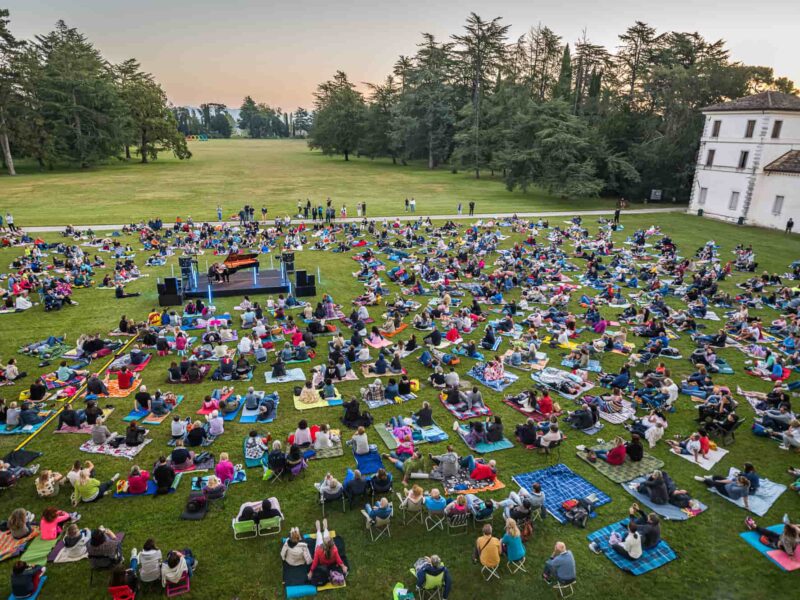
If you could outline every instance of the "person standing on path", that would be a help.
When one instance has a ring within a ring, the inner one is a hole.
[[[218,205],[216,210],[217,212],[217,220],[221,222],[223,220],[223,216],[222,209],[220,205]]]
[[[6,221],[9,231],[10,231],[14,232],[18,230],[14,223],[14,219],[12,214],[8,211],[7,210],[6,217]]]
[[[462,215],[462,204],[460,201],[457,206],[457,213],[459,216]]]
[[[792,231],[794,224],[793,218],[790,217],[786,224],[785,234],[786,233],[791,235]]]
[[[620,220],[621,208],[617,207],[614,212],[614,216],[613,220],[615,225],[619,225]]]
[[[475,201],[470,201],[469,204],[469,216],[474,216]]]
[[[410,210],[411,213],[415,213],[416,203],[415,198],[412,197],[409,204]]]
[[[267,215],[268,210],[266,205],[262,205],[261,210],[262,218],[262,222],[266,223]]]
[[[367,215],[367,206],[365,201],[363,202],[362,203],[362,214],[365,219]]]
[[[405,212],[409,212],[409,207],[410,205],[409,200],[407,197],[405,200]]]

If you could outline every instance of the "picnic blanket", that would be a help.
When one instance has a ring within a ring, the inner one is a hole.
[[[298,598],[315,595],[317,592],[342,589],[346,587],[346,582],[341,585],[335,586],[329,583],[323,586],[316,587],[308,582],[308,569],[307,565],[291,566],[282,560],[282,580],[284,584],[286,598]],[[349,567],[349,562],[346,555],[344,542],[341,536],[337,535],[335,531],[331,531],[330,534],[333,541],[343,562]],[[313,548],[315,544],[316,533],[303,536],[309,547]],[[281,542],[285,542],[285,537]]]
[[[54,372],[44,375],[40,377],[48,390],[55,390],[70,386],[79,387],[82,385],[86,378],[84,375],[77,375],[66,381],[58,380]]]
[[[142,381],[140,378],[133,379],[129,388],[125,389],[120,389],[118,379],[112,379],[108,376],[105,377],[104,382],[108,391],[107,397],[114,398],[122,398],[127,397],[137,389],[141,385]]]
[[[698,461],[696,462],[693,456],[688,454],[683,454],[673,451],[672,452],[673,454],[701,467],[707,471],[710,471],[729,451],[720,447],[714,450],[710,450],[706,457],[700,456]]]
[[[292,369],[288,369],[285,376],[274,378],[271,371],[265,372],[265,381],[269,384],[276,384],[294,381],[305,381],[306,377],[305,374],[301,368],[294,368]]]
[[[343,456],[343,443],[340,437],[340,430],[331,428],[330,433],[336,436],[336,439],[332,439],[332,446],[326,448],[316,449],[312,447],[304,452],[305,458],[325,459]]]
[[[28,543],[26,550],[19,559],[32,565],[45,566],[49,556],[57,542],[57,539],[49,540],[42,540],[41,537],[36,537]]]
[[[576,474],[564,464],[557,464],[546,468],[535,471],[514,476],[513,480],[522,488],[532,492],[534,482],[540,483],[542,490],[545,494],[545,508],[561,525],[567,521],[561,505],[565,500],[585,498],[593,495],[595,509],[611,502],[611,498],[585,479]],[[591,517],[597,516],[592,512]]]
[[[457,432],[462,441],[473,451],[482,454],[513,448],[513,443],[504,436],[502,440],[495,442],[480,442],[472,447],[467,443],[466,436],[469,431],[468,426],[460,423]]]
[[[451,405],[446,402],[444,396],[440,394],[439,399],[443,406],[455,417],[459,420],[467,420],[471,418],[478,417],[490,416],[493,414],[491,410],[488,406],[483,406],[479,407],[473,406],[473,410],[467,410],[465,402],[458,405]]]
[[[529,418],[537,422],[542,422],[548,420],[550,416],[536,410],[528,411],[524,409],[518,400],[518,396],[507,396],[502,399],[502,402],[508,406]]]
[[[379,469],[384,467],[380,453],[376,450],[371,450],[369,453],[360,455],[353,451],[353,455],[356,461],[357,467],[363,475],[371,475],[376,473]]]
[[[39,536],[39,527],[35,525],[31,527],[31,533],[26,537],[19,539],[14,539],[9,530],[0,532],[0,561],[2,561],[17,556],[22,553],[28,544],[35,538]]]
[[[239,423],[270,423],[274,421],[277,416],[277,412],[280,399],[279,398],[279,393],[275,392],[267,395],[262,395],[263,397],[272,399],[274,403],[274,407],[272,411],[266,415],[266,417],[259,420],[258,417],[259,412],[258,409],[252,410],[245,408],[242,409],[242,413],[239,419]],[[245,405],[243,401],[241,405]]]
[[[46,420],[34,425],[18,425],[9,429],[7,425],[0,425],[0,435],[30,434],[38,430],[45,424]],[[54,411],[44,411],[37,413],[41,416],[48,416]]]
[[[781,495],[787,490],[787,486],[777,483],[765,478],[760,478],[759,487],[756,493],[752,494],[748,497],[749,511],[758,516],[764,516]],[[745,507],[742,499],[734,500],[726,496],[721,495],[713,488],[708,488],[711,492],[744,509]],[[734,478],[740,471],[735,468],[730,468],[728,474],[728,478]]]
[[[784,551],[772,548],[761,543],[760,534],[755,531],[748,531],[740,533],[740,537],[749,545],[768,558],[783,571],[793,571],[800,568],[800,560],[796,557],[790,557]],[[765,528],[771,531],[780,534],[784,527],[781,523]]]
[[[475,360],[483,362],[485,359],[483,354],[479,352],[476,352],[475,355],[469,355],[466,351],[462,346],[458,346],[451,352],[454,354],[465,357],[474,359]]]
[[[655,548],[644,550],[641,557],[635,561],[623,556],[612,549],[609,545],[608,540],[612,533],[615,532],[622,537],[626,536],[628,519],[623,520],[607,526],[588,535],[588,540],[597,544],[602,553],[619,568],[634,575],[642,575],[677,559],[677,555],[665,541],[661,540]]]
[[[54,434],[91,434],[93,426],[85,422],[79,427],[67,426],[63,426],[59,429],[53,431]],[[102,409],[102,415],[104,419],[107,419],[110,414],[114,412],[114,407]]]
[[[384,338],[381,338],[375,341],[368,338],[364,339],[364,343],[372,348],[379,349],[393,345],[392,342]]]
[[[577,361],[571,360],[564,358],[560,364],[571,369],[577,368],[581,368],[587,371],[596,373],[600,373],[602,370],[599,360],[589,360],[588,366],[584,367],[579,367]]]
[[[320,408],[332,406],[341,406],[343,403],[341,396],[337,390],[337,396],[329,399],[322,399],[315,403],[310,404],[301,402],[298,396],[293,396],[293,401],[295,409],[302,411],[316,408]]]
[[[483,377],[483,363],[478,363],[465,374],[475,379],[485,386],[497,392],[501,392],[518,380],[518,376],[511,373],[505,372],[504,377],[498,380],[488,381]]]
[[[436,443],[448,440],[450,436],[435,423],[427,427],[420,427],[415,424],[411,425],[413,441],[417,445],[427,443]],[[395,450],[398,446],[398,442],[390,430],[384,423],[375,423],[374,427],[379,436],[390,451]]]
[[[630,419],[635,419],[635,409],[630,401],[624,400],[622,402],[623,409],[617,413],[611,413],[598,410],[598,413],[601,418],[613,424],[621,424]]]
[[[667,520],[674,521],[681,521],[690,519],[706,511],[709,508],[704,504],[698,501],[698,508],[696,511],[688,508],[682,509],[671,504],[656,504],[651,501],[649,497],[636,491],[638,485],[644,481],[647,477],[639,477],[621,485],[624,490],[630,494],[636,499],[640,506],[645,506]]]
[[[107,443],[103,444],[97,444],[89,440],[83,443],[78,449],[88,453],[101,454],[116,457],[124,458],[131,460],[136,456],[149,444],[154,440],[151,438],[146,438],[143,443],[137,446],[129,447],[122,443],[116,448]],[[113,433],[111,440],[119,434]]]
[[[470,494],[477,494],[485,492],[495,491],[506,488],[504,483],[497,477],[494,481],[488,480],[481,480],[479,481],[470,479],[469,475],[466,471],[462,471],[456,478],[449,478],[444,481],[445,495]]]
[[[199,369],[200,377],[195,381],[189,381],[182,377],[179,381],[169,383],[192,384],[197,384],[202,382],[205,378],[214,368],[211,364],[204,363],[199,365]]]
[[[418,397],[415,394],[411,393],[406,395],[398,395],[393,399],[383,398],[379,400],[364,400],[368,407],[373,410],[385,406],[403,403]]]
[[[199,491],[203,489],[207,483],[210,476],[206,475],[204,476],[196,476],[191,478],[191,487],[192,491]],[[237,469],[234,473],[233,479],[229,481],[228,485],[236,484],[247,481],[246,472],[241,469]]]
[[[125,492],[114,492],[113,497],[117,499],[156,495],[158,487],[154,480],[151,479],[147,481],[147,487],[145,493],[133,494]],[[182,472],[178,472],[170,488],[168,493],[173,493],[176,489],[180,482],[182,477]]]
[[[638,462],[633,462],[626,456],[625,462],[619,466],[611,465],[605,461],[598,458],[594,463],[588,461],[587,452],[577,451],[578,457],[592,466],[598,471],[616,483],[622,483],[640,477],[664,466],[662,461],[645,452],[642,460]],[[613,446],[608,443],[593,446],[594,449],[610,450]]]

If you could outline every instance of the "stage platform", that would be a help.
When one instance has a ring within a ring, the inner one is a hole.
[[[206,274],[198,275],[195,282],[185,282],[183,292],[185,297],[194,298],[204,298],[208,296],[210,284],[212,296],[219,297],[287,293],[292,289],[289,278],[285,276],[283,270],[273,269],[263,269],[257,272],[252,269],[243,269],[230,275],[230,282],[210,282]]]

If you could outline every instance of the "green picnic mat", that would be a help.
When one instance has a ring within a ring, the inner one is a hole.
[[[664,462],[644,452],[643,459],[639,462],[632,462],[627,456],[624,464],[617,466],[613,466],[598,458],[594,463],[589,462],[586,453],[582,451],[577,452],[578,457],[586,462],[615,483],[623,483],[648,474],[655,470],[664,467]],[[595,450],[608,450],[612,447],[611,444],[607,443],[591,447]]]
[[[373,426],[381,439],[390,451],[394,450],[398,447],[398,443],[396,439],[393,435],[391,431],[387,429],[386,425],[383,423],[375,423]]]
[[[323,459],[332,458],[336,457],[343,456],[343,447],[341,439],[335,441],[332,447],[320,449],[315,450],[315,459]],[[332,431],[336,431],[338,436],[338,431],[334,430]]]
[[[28,545],[26,550],[20,559],[31,565],[45,566],[47,562],[47,558],[49,554],[53,549],[57,542],[57,540],[43,540],[39,537],[35,537]]]

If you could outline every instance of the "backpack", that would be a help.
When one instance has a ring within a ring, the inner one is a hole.
[[[533,526],[531,520],[525,520],[520,530],[522,542],[526,542],[532,537],[533,533]]]
[[[566,512],[565,517],[566,515],[567,520],[577,527],[585,528],[589,515],[588,511],[585,508],[578,506]]]
[[[190,498],[187,502],[186,507],[186,512],[191,513],[197,513],[202,512],[205,507],[206,503],[206,497],[202,495],[195,495]]]

